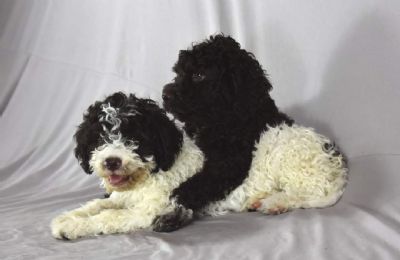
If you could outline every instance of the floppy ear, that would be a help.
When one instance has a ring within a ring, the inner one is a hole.
[[[81,124],[78,129],[74,136],[74,138],[76,142],[76,146],[74,150],[75,157],[76,157],[79,162],[79,163],[82,168],[87,174],[91,174],[92,172],[90,169],[89,162],[90,158],[89,151],[87,136],[87,132],[83,124]]]
[[[168,170],[174,164],[176,157],[180,151],[182,146],[183,138],[182,133],[170,119],[166,115],[164,111],[157,106],[157,109],[148,115],[145,116],[149,118],[149,122],[151,126],[153,136],[152,140],[153,144],[154,159],[158,167],[164,171]]]
[[[90,106],[86,112],[83,117],[83,122],[79,125],[74,137],[76,144],[76,146],[74,150],[75,156],[78,160],[80,165],[87,174],[92,174],[89,163],[91,153],[95,148],[98,142],[102,128],[98,120],[98,116],[100,109],[101,102],[96,102],[94,105]]]

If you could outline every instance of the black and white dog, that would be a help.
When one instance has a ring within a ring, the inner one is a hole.
[[[77,209],[60,215],[53,220],[51,226],[53,236],[57,238],[73,239],[101,234],[124,233],[146,228],[150,228],[156,216],[172,210],[180,210],[178,205],[170,199],[171,191],[201,169],[204,158],[202,153],[194,143],[181,132],[154,101],[147,99],[140,99],[132,95],[127,96],[122,93],[116,93],[89,107],[75,135],[76,145],[75,154],[85,172],[89,174],[94,172],[100,177],[105,188],[112,195],[106,199],[96,199],[89,202]],[[177,213],[184,221],[191,218],[192,211],[187,210]]]
[[[205,41],[195,45],[190,50],[181,50],[178,60],[173,69],[176,74],[174,81],[163,88],[164,108],[185,124],[184,129],[195,141],[205,156],[205,163],[201,171],[173,191],[173,197],[179,205],[197,212],[206,212],[216,215],[227,209],[236,211],[251,208],[274,214],[284,212],[292,208],[321,207],[332,205],[340,198],[346,182],[347,174],[343,157],[329,140],[310,129],[296,125],[288,116],[279,111],[269,93],[272,87],[259,63],[252,54],[241,48],[235,40],[228,36],[216,35]],[[155,231],[171,231],[180,227],[180,216],[172,217],[174,211],[156,219]]]
[[[216,216],[232,212],[255,210],[269,214],[277,214],[293,208],[323,207],[331,205],[337,201],[343,192],[346,174],[342,156],[329,146],[329,140],[310,129],[294,125],[290,126],[283,124],[263,132],[255,145],[248,177],[236,188],[219,200],[207,202],[200,210],[193,211],[182,206],[173,195],[174,190],[199,174],[205,165],[204,161],[208,159],[190,138],[186,137],[154,102],[147,99],[139,99],[132,95],[127,96],[121,93],[116,93],[90,106],[75,135],[76,143],[75,154],[83,169],[88,173],[96,172],[110,196],[106,199],[95,199],[76,209],[56,217],[51,224],[52,233],[55,238],[73,239],[101,234],[126,233],[141,229],[152,229],[158,231],[170,231],[186,224],[192,219],[194,213]]]

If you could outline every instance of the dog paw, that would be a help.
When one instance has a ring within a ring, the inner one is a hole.
[[[275,196],[270,196],[266,198],[260,199],[258,199],[252,202],[249,207],[249,211],[256,211],[271,215],[276,215],[288,212],[289,208],[288,204],[285,199],[281,198],[284,196],[277,195],[273,195]]]
[[[168,213],[157,217],[153,222],[152,227],[153,227],[153,231],[160,232],[171,232],[176,230],[188,224],[192,221],[193,217],[193,212],[191,209],[187,209],[180,205],[174,209],[174,211]]]
[[[66,240],[73,240],[89,235],[88,230],[88,223],[83,219],[76,218],[74,219],[69,217],[65,215],[61,215],[53,220],[51,224],[51,232],[53,236],[57,239]]]
[[[262,205],[261,201],[256,201],[252,203],[249,209],[252,211],[255,211],[261,207]]]
[[[288,208],[277,205],[275,207],[267,209],[267,212],[265,213],[272,215],[277,215],[282,214],[288,212]]]

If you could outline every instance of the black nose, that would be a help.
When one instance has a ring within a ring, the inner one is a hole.
[[[168,100],[172,99],[175,94],[175,87],[173,83],[172,83],[165,85],[163,88],[162,97],[164,101],[168,101]]]
[[[122,160],[120,158],[114,157],[110,157],[105,160],[105,166],[108,170],[113,171],[117,170],[121,167],[122,163]]]

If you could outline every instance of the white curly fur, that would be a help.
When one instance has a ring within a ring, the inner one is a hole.
[[[318,134],[312,129],[296,125],[290,126],[284,124],[279,126],[270,128],[262,134],[259,141],[255,147],[251,168],[248,176],[241,185],[229,194],[225,199],[208,205],[201,213],[214,216],[221,215],[231,212],[240,212],[252,209],[268,214],[278,214],[296,208],[325,207],[330,206],[337,202],[342,195],[347,181],[347,169],[344,164],[344,158],[333,149],[326,151],[324,145],[331,142],[325,137]],[[80,208],[63,214],[54,219],[51,225],[53,237],[75,239],[81,237],[102,234],[123,233],[150,228],[155,217],[173,211],[177,206],[174,200],[170,200],[170,196],[173,190],[201,169],[204,158],[202,153],[192,140],[184,136],[183,147],[173,166],[169,171],[150,174],[152,167],[152,159],[144,162],[134,153],[135,146],[124,146],[119,139],[98,148],[92,155],[91,166],[107,185],[106,174],[102,171],[101,162],[108,156],[115,154],[122,158],[125,164],[124,168],[129,172],[139,169],[143,169],[141,177],[136,179],[135,183],[122,191],[114,190],[110,198],[92,200]]]
[[[52,235],[56,238],[61,239],[61,238],[74,239],[81,237],[92,236],[100,234],[127,233],[140,229],[150,228],[153,221],[156,216],[170,211],[176,207],[175,202],[170,200],[170,196],[173,189],[200,170],[203,164],[204,157],[202,152],[198,148],[190,139],[184,136],[182,149],[177,157],[175,162],[171,169],[165,172],[151,173],[147,170],[144,177],[138,182],[131,189],[122,191],[113,191],[109,199],[96,199],[89,202],[77,209],[63,214],[55,218],[51,224]]]
[[[248,176],[242,184],[232,192],[223,200],[211,204],[204,209],[204,214],[214,215],[223,215],[230,211],[239,212],[254,209],[269,214],[276,214],[297,208],[326,207],[335,204],[342,196],[347,180],[347,170],[344,164],[344,159],[342,155],[334,156],[335,150],[325,151],[324,145],[331,142],[327,138],[316,133],[313,129],[295,125],[289,126],[285,124],[269,129],[261,135],[259,142],[255,146],[251,168]]]
[[[111,193],[115,188],[111,186],[107,180],[109,173],[104,167],[104,163],[107,158],[114,157],[118,157],[122,162],[122,167],[114,172],[115,174],[123,176],[131,176],[131,181],[132,182],[138,182],[138,174],[145,172],[151,172],[154,168],[156,164],[155,163],[152,156],[146,157],[144,161],[142,160],[135,150],[139,147],[132,142],[125,141],[122,137],[117,140],[115,140],[110,143],[107,143],[95,149],[92,153],[91,158],[89,164],[91,168],[97,175],[103,179],[101,185],[101,186],[105,188],[108,193]]]

